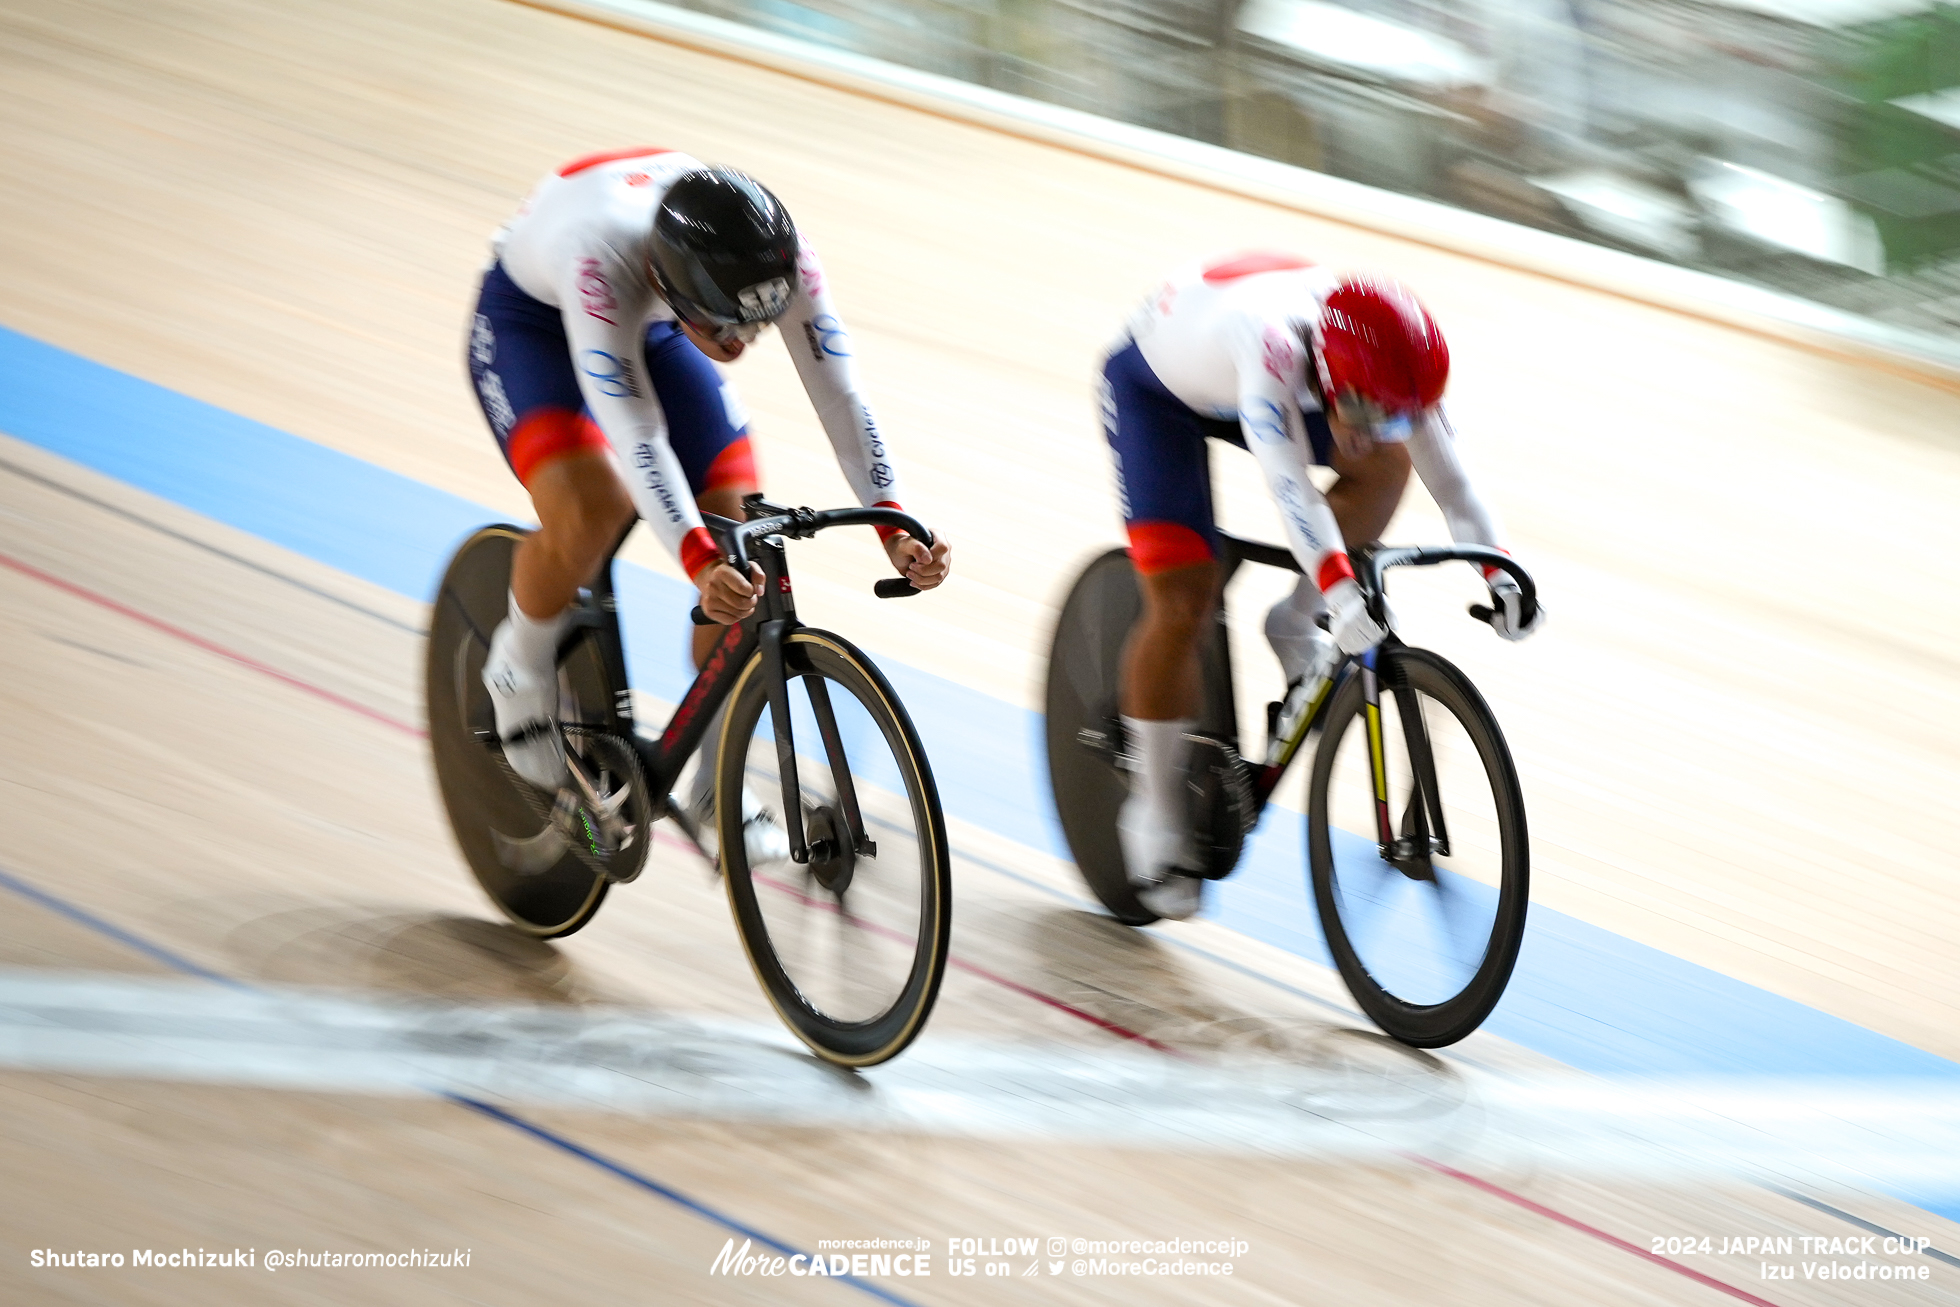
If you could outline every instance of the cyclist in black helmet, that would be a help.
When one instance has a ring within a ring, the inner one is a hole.
[[[739,398],[714,365],[734,362],[772,322],[783,327],[787,346],[851,488],[865,505],[902,506],[895,465],[857,385],[850,338],[830,303],[821,267],[776,197],[750,177],[673,152],[642,147],[574,160],[540,182],[495,239],[468,347],[476,393],[506,461],[531,494],[541,527],[515,553],[508,618],[494,633],[484,674],[509,762],[528,781],[551,790],[565,777],[554,661],[569,605],[636,514],[645,520],[700,590],[700,605],[717,622],[733,623],[753,612],[760,573],[743,577],[720,557],[699,512],[739,518],[741,497],[759,488],[748,423]],[[921,589],[939,585],[949,573],[949,551],[942,535],[931,549],[902,532],[885,529],[884,546],[894,567]],[[711,802],[715,729],[710,729],[691,798],[702,816]],[[751,823],[752,861],[766,857],[782,836],[761,819]],[[695,630],[696,664],[718,643],[721,627]]]

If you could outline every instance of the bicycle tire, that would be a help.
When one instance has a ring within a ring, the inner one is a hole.
[[[759,983],[783,1020],[821,1059],[857,1068],[885,1062],[902,1051],[922,1029],[936,1001],[949,958],[952,888],[946,830],[935,781],[917,731],[893,689],[873,663],[845,639],[825,631],[801,627],[786,636],[783,653],[788,692],[812,677],[821,683],[841,736],[856,734],[858,746],[841,743],[868,834],[879,802],[893,819],[878,825],[874,851],[850,854],[851,871],[828,902],[829,885],[784,883],[789,876],[817,876],[817,863],[752,868],[744,830],[745,787],[764,784],[749,754],[770,711],[766,660],[760,651],[744,666],[731,690],[718,754],[717,827],[723,874],[735,923]],[[890,1000],[873,999],[871,1012],[844,1011],[829,995],[866,984],[863,976],[821,976],[786,922],[791,916],[835,934],[853,936],[860,951],[910,952],[900,977],[888,986]],[[824,790],[826,746],[817,730],[795,727],[804,814],[815,839],[819,811],[831,834],[842,829],[841,798],[825,809],[811,801]],[[841,706],[831,691],[841,691],[857,709]],[[774,759],[773,733],[763,756]],[[780,811],[780,777],[774,797]],[[867,739],[874,732],[884,751]]]
[[[1499,848],[1494,861],[1499,881],[1493,901],[1488,886],[1474,892],[1480,900],[1495,903],[1481,957],[1459,990],[1434,1002],[1415,1002],[1394,993],[1378,976],[1385,953],[1372,964],[1356,945],[1350,919],[1358,922],[1362,910],[1343,895],[1330,818],[1330,784],[1346,733],[1358,723],[1366,733],[1363,677],[1349,675],[1328,708],[1310,779],[1306,830],[1313,893],[1328,947],[1350,992],[1365,1014],[1393,1039],[1418,1048],[1438,1048],[1460,1041],[1480,1026],[1503,996],[1522,944],[1529,899],[1529,842],[1523,798],[1507,744],[1486,702],[1461,670],[1429,651],[1399,646],[1380,650],[1377,663],[1383,702],[1390,703],[1397,678],[1403,678],[1427,722],[1430,702],[1446,711],[1466,736],[1490,791],[1488,827],[1494,827]],[[1348,857],[1350,879],[1360,882],[1364,874],[1393,878],[1403,874],[1374,856],[1374,868],[1364,873],[1358,865],[1370,861],[1356,840]],[[1484,798],[1475,786],[1454,783],[1442,799],[1446,813],[1454,802]],[[1448,895],[1448,869],[1438,867],[1426,893]],[[1391,771],[1390,811],[1399,794]],[[1408,730],[1396,711],[1407,749]]]
[[[452,833],[478,885],[515,928],[540,939],[568,935],[588,923],[604,901],[610,881],[567,848],[558,857],[532,869],[519,848],[533,851],[536,861],[549,858],[553,843],[541,838],[547,822],[501,756],[478,737],[493,721],[481,675],[491,633],[507,614],[510,567],[515,544],[528,533],[516,526],[498,525],[479,529],[456,550],[445,572],[432,609],[425,659],[425,697],[431,754]],[[576,714],[567,721],[601,721],[614,695],[595,641],[587,635],[571,649],[561,663],[561,684]]]

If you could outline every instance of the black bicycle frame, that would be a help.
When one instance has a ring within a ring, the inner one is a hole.
[[[750,495],[743,503],[750,516],[745,523],[703,513],[705,525],[722,540],[729,563],[746,575],[751,561],[762,567],[763,586],[753,615],[726,628],[656,742],[639,734],[635,725],[613,578],[613,562],[632,527],[620,536],[590,588],[591,603],[578,609],[559,656],[586,630],[595,632],[608,683],[619,687],[606,716],[605,728],[630,742],[639,754],[655,805],[655,816],[685,817],[668,805],[671,790],[733,686],[734,677],[761,650],[783,789],[784,820],[794,862],[807,863],[813,853],[804,833],[787,684],[797,671],[786,664],[787,637],[799,627],[787,564],[786,539],[810,537],[832,526],[860,524],[897,526],[930,547],[933,535],[907,513],[881,508],[831,510],[789,509]],[[809,681],[810,698],[852,844],[861,854],[871,851],[826,684],[816,677]],[[894,579],[878,582],[873,590],[883,598],[917,593],[906,581]],[[693,611],[696,624],[711,624],[698,607]]]
[[[1369,758],[1376,799],[1379,844],[1383,857],[1410,875],[1428,875],[1431,855],[1448,856],[1450,851],[1431,746],[1416,694],[1409,686],[1397,660],[1387,659],[1387,680],[1400,712],[1417,790],[1405,818],[1411,830],[1398,836],[1389,803],[1380,703],[1382,651],[1405,647],[1392,630],[1374,650],[1346,661],[1331,679],[1298,736],[1302,740],[1315,727],[1347,675],[1361,674],[1369,739]],[[1463,561],[1507,572],[1519,584],[1526,620],[1536,609],[1535,584],[1527,572],[1504,552],[1478,545],[1364,548],[1352,551],[1357,580],[1375,620],[1385,623],[1385,571],[1398,566],[1429,566],[1448,561]],[[1220,592],[1213,649],[1225,673],[1207,687],[1206,721],[1223,730],[1225,741],[1237,749],[1237,713],[1223,591],[1243,562],[1254,562],[1298,573],[1304,571],[1290,550],[1220,533]],[[1262,810],[1291,762],[1291,752],[1280,763],[1249,768],[1254,794]]]

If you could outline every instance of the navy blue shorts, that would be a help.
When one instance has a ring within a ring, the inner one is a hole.
[[[586,409],[560,311],[522,292],[497,263],[485,272],[469,344],[469,361],[477,397],[508,465],[525,485],[539,466],[562,453],[611,447]],[[722,397],[724,379],[672,321],[657,321],[646,327],[642,362],[653,393],[665,416],[670,442],[695,495],[724,486],[756,487],[756,473],[746,425],[735,427]]]
[[[1215,439],[1246,448],[1239,420],[1208,417],[1191,409],[1164,386],[1133,342],[1112,353],[1105,363],[1103,409],[1105,434],[1115,458],[1119,494],[1134,563],[1140,573],[1149,574],[1209,561],[1218,553],[1206,440]],[[1316,465],[1331,465],[1334,442],[1323,413],[1303,413]]]

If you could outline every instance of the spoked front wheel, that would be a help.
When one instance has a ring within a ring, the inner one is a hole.
[[[825,632],[801,629],[785,639],[783,700],[772,706],[765,655],[752,657],[731,693],[717,773],[717,823],[723,868],[735,920],[758,979],[784,1021],[821,1057],[846,1066],[869,1066],[894,1057],[919,1033],[933,1005],[947,964],[951,913],[950,864],[938,795],[923,749],[908,716],[881,673],[847,641]],[[797,822],[810,855],[802,864],[790,858],[790,842]],[[792,810],[785,801],[790,775],[799,799]],[[779,721],[788,721],[786,748]]]
[[[1519,953],[1528,905],[1529,852],[1523,801],[1508,748],[1486,702],[1459,670],[1431,652],[1396,645],[1378,651],[1379,716],[1366,705],[1363,673],[1351,674],[1330,705],[1310,784],[1307,833],[1314,894],[1328,945],[1348,988],[1365,1013],[1393,1038],[1416,1047],[1441,1047],[1459,1041],[1483,1023],[1503,993]]]

